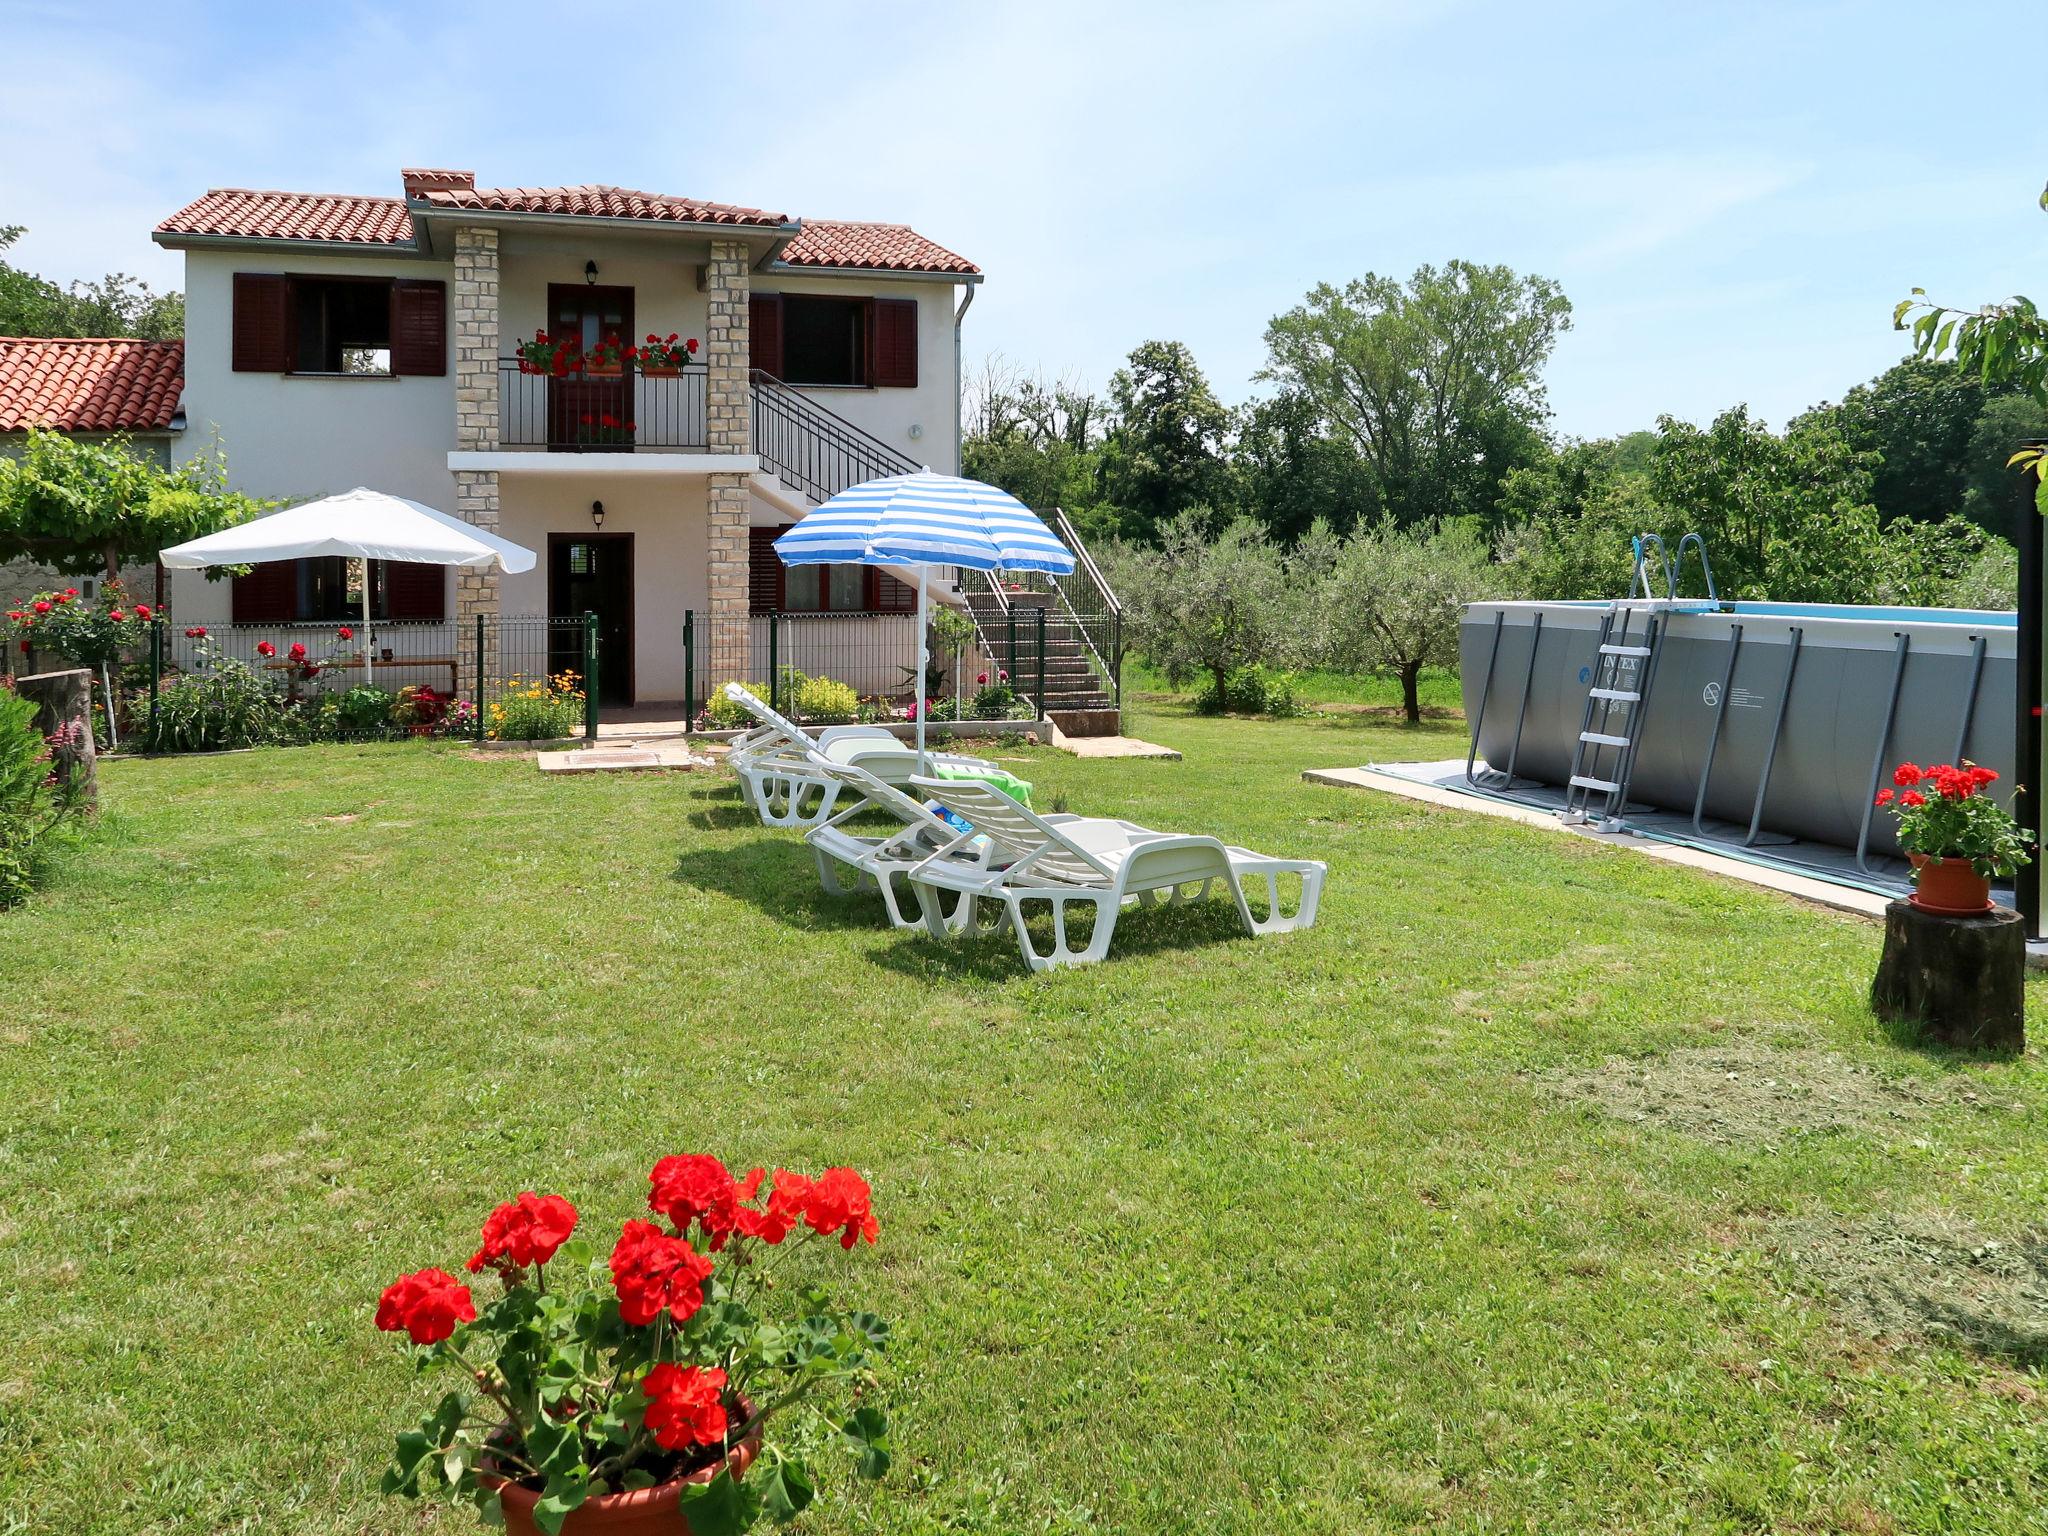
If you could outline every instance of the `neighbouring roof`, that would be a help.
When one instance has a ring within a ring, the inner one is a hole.
[[[805,221],[799,232],[781,252],[779,260],[788,265],[938,273],[968,275],[980,272],[974,264],[921,235],[906,225],[832,220]]]
[[[406,170],[403,175],[408,197],[344,196],[235,189],[214,189],[160,223],[155,233],[176,245],[178,237],[297,241],[373,247],[413,247],[416,243],[413,213],[479,213],[584,217],[698,225],[727,225],[772,236],[800,223],[782,213],[609,186],[476,188],[468,171]],[[783,266],[979,276],[979,267],[901,224],[821,220],[802,222],[776,259]]]
[[[31,427],[78,432],[164,431],[178,425],[183,384],[184,342],[125,339],[0,338],[0,431],[21,431]]]

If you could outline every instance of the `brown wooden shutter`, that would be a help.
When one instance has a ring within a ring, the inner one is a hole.
[[[783,527],[755,527],[750,529],[750,612],[757,614],[780,610],[784,603],[784,581],[785,567],[773,547],[773,541],[787,530]]]
[[[915,612],[916,592],[914,587],[885,572],[871,567],[869,571],[871,579],[868,594],[868,605],[871,612],[898,613]]]
[[[750,358],[752,368],[766,372],[779,380],[784,375],[782,297],[778,294],[750,295]]]
[[[443,376],[446,372],[445,284],[437,280],[396,280],[392,288],[391,363],[394,374],[417,376]]]
[[[290,279],[280,274],[235,273],[233,278],[232,371],[287,372],[292,366],[292,328],[290,322]]]
[[[447,617],[446,597],[447,589],[446,568],[439,565],[409,562],[381,562],[387,615],[391,621],[442,622]]]
[[[295,559],[254,564],[247,574],[232,578],[231,586],[231,621],[237,625],[283,624],[293,622],[297,617],[299,563]]]
[[[876,387],[915,388],[918,382],[918,305],[915,299],[875,299],[873,305],[872,379]]]

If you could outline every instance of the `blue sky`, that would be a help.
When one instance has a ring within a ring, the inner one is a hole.
[[[123,269],[175,287],[179,262],[146,239],[153,222],[210,185],[395,193],[400,164],[471,166],[485,185],[601,181],[823,216],[904,219],[980,263],[990,276],[968,319],[968,348],[1100,387],[1129,347],[1154,336],[1186,340],[1226,400],[1252,393],[1265,321],[1317,283],[1463,256],[1557,278],[1577,311],[1548,374],[1557,430],[1595,436],[1746,402],[1774,423],[1879,371],[1901,353],[1888,312],[1915,282],[1961,302],[2042,289],[2048,218],[2034,204],[2048,167],[2036,92],[1997,74],[2007,52],[2024,73],[2033,6],[1774,3],[1354,3],[627,6],[294,4],[149,5],[0,0],[8,88],[0,92],[0,222],[30,226],[15,259],[60,280]]]

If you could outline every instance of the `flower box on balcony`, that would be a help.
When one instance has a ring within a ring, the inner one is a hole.
[[[698,342],[694,337],[684,341],[675,333],[671,333],[664,339],[650,332],[638,349],[629,349],[643,375],[649,377],[678,377],[698,348]]]

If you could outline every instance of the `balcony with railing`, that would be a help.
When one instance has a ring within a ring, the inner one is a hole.
[[[610,375],[588,369],[557,375],[532,371],[514,357],[500,361],[500,443],[503,448],[566,452],[705,451],[707,447],[707,369],[701,363],[669,372],[646,372],[627,366]]]

